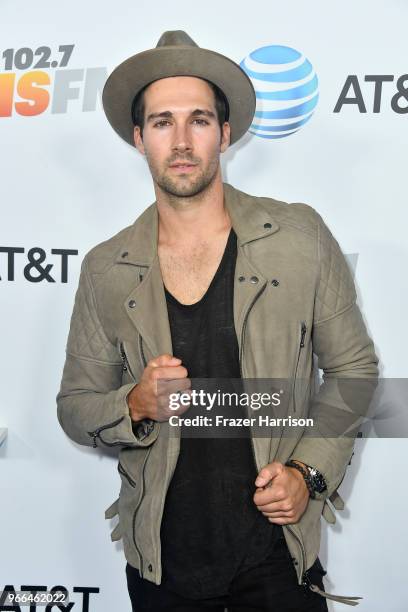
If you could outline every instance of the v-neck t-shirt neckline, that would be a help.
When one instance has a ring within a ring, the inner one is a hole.
[[[164,287],[166,298],[181,310],[186,311],[190,311],[195,310],[201,306],[207,299],[221,275],[223,274],[228,257],[233,245],[235,237],[235,230],[231,227],[226,244],[223,254],[217,269],[204,295],[197,301],[191,304],[184,304],[180,302],[170,293],[164,284]]]

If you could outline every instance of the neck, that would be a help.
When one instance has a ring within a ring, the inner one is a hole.
[[[197,241],[205,238],[207,241],[227,231],[232,225],[227,211],[224,205],[224,190],[220,172],[218,172],[214,180],[205,190],[192,197],[178,197],[170,196],[155,186],[157,207],[159,218],[159,244],[166,244],[170,246],[174,244],[189,243],[193,244]]]

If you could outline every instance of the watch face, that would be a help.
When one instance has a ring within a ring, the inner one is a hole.
[[[327,486],[324,478],[322,474],[315,468],[309,467],[308,465],[308,469],[311,479],[312,486],[314,491],[318,493],[321,493],[327,489]]]

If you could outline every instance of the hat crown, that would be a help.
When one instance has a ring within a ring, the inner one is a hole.
[[[117,133],[130,145],[135,146],[134,132],[135,124],[135,100],[137,95],[150,84],[161,79],[179,76],[190,76],[203,79],[216,85],[225,96],[229,113],[227,120],[231,127],[231,144],[237,141],[250,127],[256,108],[256,95],[251,81],[241,66],[222,54],[200,47],[184,30],[170,30],[162,33],[155,47],[138,53],[126,59],[114,69],[105,83],[102,94],[103,108],[109,122]]]
[[[193,40],[185,31],[179,30],[175,30],[173,31],[165,31],[161,36],[156,46],[156,47],[171,46],[190,46],[199,47]]]

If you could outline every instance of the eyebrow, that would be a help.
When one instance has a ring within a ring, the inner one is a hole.
[[[148,122],[152,121],[157,118],[172,118],[174,114],[170,111],[165,111],[158,113],[150,113],[148,116],[146,121]],[[210,118],[215,118],[215,114],[210,110],[202,109],[197,108],[191,112],[190,116],[206,116]]]

